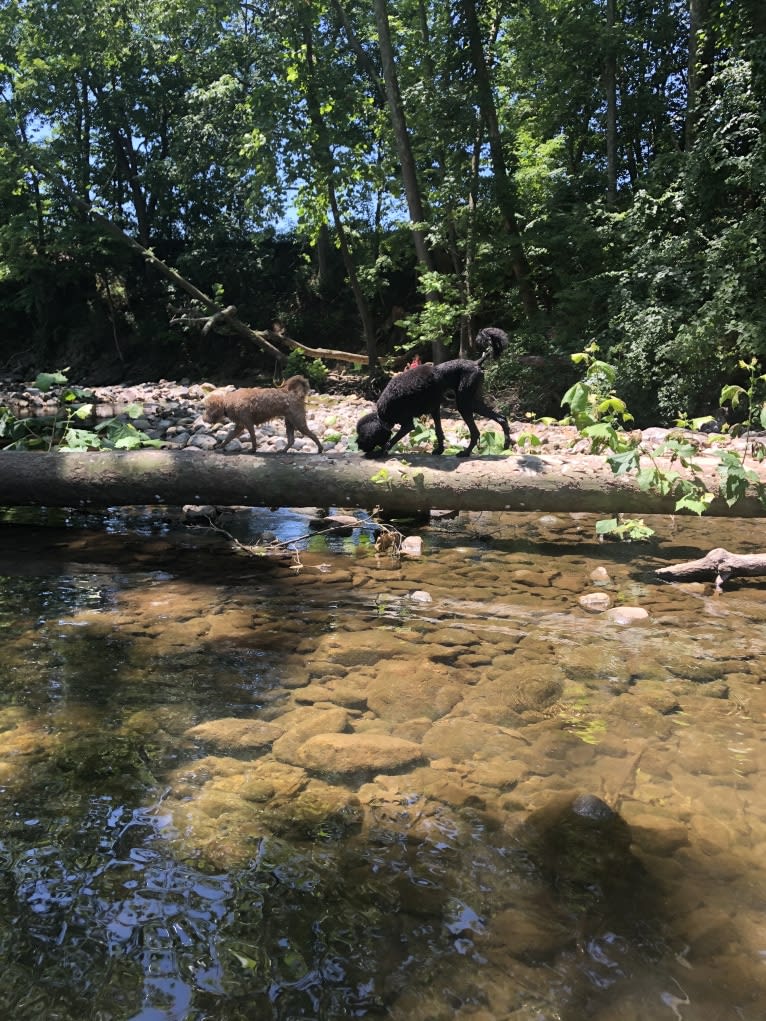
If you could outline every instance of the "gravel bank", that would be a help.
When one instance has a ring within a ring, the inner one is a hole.
[[[169,448],[209,450],[229,431],[229,423],[210,426],[202,420],[202,400],[215,385],[207,382],[171,381],[162,379],[156,382],[91,388],[99,419],[126,414],[125,408],[133,403],[142,405],[143,411],[133,424],[153,439],[162,440]],[[355,396],[312,393],[307,400],[308,423],[321,439],[325,450],[340,452],[355,450],[355,427],[357,420],[375,406],[368,400]],[[510,424],[516,449],[536,449],[542,453],[589,453],[590,443],[578,436],[574,427],[523,422]],[[6,406],[19,417],[53,414],[60,408],[66,388],[54,388],[44,393],[30,383],[16,383],[0,380],[0,407]],[[286,445],[284,424],[278,419],[256,428],[259,453],[283,452]],[[672,429],[690,440],[701,450],[712,446],[743,450],[745,438],[733,439],[715,434]],[[453,409],[444,407],[443,422],[448,445],[464,446],[467,436],[465,425]],[[663,442],[671,430],[651,427],[637,433],[650,449]],[[251,444],[244,433],[242,438],[233,440],[226,448],[227,453],[250,452]],[[313,453],[316,449],[312,441],[299,435],[290,453]],[[479,420],[480,429],[501,432],[495,423]],[[430,442],[418,449],[430,450]]]

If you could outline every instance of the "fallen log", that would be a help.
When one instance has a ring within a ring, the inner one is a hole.
[[[741,555],[732,553],[723,548],[712,549],[704,558],[655,570],[656,576],[664,580],[673,581],[688,581],[714,579],[716,589],[720,590],[727,580],[734,577],[766,576],[766,555],[762,554]]]
[[[590,455],[548,456],[488,456],[465,459],[449,456],[412,455],[404,459],[371,460],[355,454],[222,454],[189,449],[50,453],[7,451],[0,453],[0,506],[110,507],[108,506],[198,504],[301,507],[305,506],[374,508],[396,513],[418,513],[433,510],[465,510],[567,512],[638,515],[675,513],[675,498],[642,491],[630,474],[615,475],[602,457]],[[752,489],[732,507],[717,495],[706,510],[708,515],[730,517],[765,517],[766,509]],[[701,465],[699,476],[716,492],[718,479],[713,462]],[[766,483],[766,467],[758,465],[753,469]]]

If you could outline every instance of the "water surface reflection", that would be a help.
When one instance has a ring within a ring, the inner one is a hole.
[[[757,781],[764,757],[764,619],[761,584],[750,579],[713,600],[707,587],[656,585],[651,569],[723,545],[742,553],[755,550],[751,523],[718,522],[715,543],[705,540],[710,522],[657,522],[661,540],[649,547],[596,545],[591,518],[472,514],[423,529],[425,556],[398,562],[371,553],[364,518],[350,538],[314,539],[301,516],[260,513],[229,522],[243,542],[266,531],[297,540],[298,557],[248,557],[231,551],[225,539],[146,514],[129,523],[116,514],[108,531],[76,528],[89,521],[51,521],[47,530],[10,522],[0,529],[2,684],[0,696],[0,883],[0,942],[5,963],[0,1004],[13,1018],[209,1019],[387,1017],[398,1019],[698,1021],[759,1018],[764,993],[766,801]],[[649,616],[628,626],[584,607],[580,597],[599,593],[610,607],[641,607]]]

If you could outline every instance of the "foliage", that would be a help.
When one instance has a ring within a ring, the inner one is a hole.
[[[570,417],[564,420],[566,424],[574,424],[580,433],[591,441],[591,452],[597,453],[606,448],[619,453],[631,448],[631,443],[622,430],[622,426],[633,421],[633,417],[627,409],[625,402],[614,393],[613,389],[617,373],[615,366],[597,358],[598,346],[593,342],[582,352],[571,356],[574,364],[584,364],[586,369],[584,378],[569,388],[562,398],[562,405],[569,405]]]
[[[594,357],[599,348],[593,343],[583,352],[572,356],[575,363],[585,364],[586,372],[582,381],[570,388],[561,403],[570,405],[571,420],[580,433],[591,441],[591,453],[610,450],[607,460],[615,475],[634,473],[639,489],[675,498],[675,510],[703,514],[717,494],[709,490],[695,461],[697,446],[682,434],[671,434],[656,448],[650,449],[642,444],[640,438],[621,432],[620,422],[633,420],[623,402],[609,391],[616,375],[615,367]],[[759,481],[758,475],[745,465],[748,453],[762,461],[766,452],[760,441],[750,448],[747,442],[742,456],[730,450],[716,450],[720,480],[719,495],[732,507],[753,488],[766,505],[766,488]],[[740,368],[748,372],[749,382],[747,389],[735,384],[725,384],[721,393],[720,402],[738,404],[744,398],[752,415],[757,413],[759,423],[766,422],[766,402],[757,403],[756,394],[760,384],[766,383],[766,374],[759,374],[759,364],[753,359],[748,363],[741,363]],[[595,528],[599,535],[643,540],[654,532],[640,520],[618,518],[600,520]],[[750,414],[737,428],[748,436],[752,422]],[[667,469],[659,463],[661,458],[669,460],[671,467]]]
[[[395,105],[381,78],[382,53],[373,4],[283,1],[275,4],[138,0],[119,10],[109,0],[8,0],[0,6],[0,306],[4,324],[0,364],[16,371],[66,363],[78,371],[198,371],[213,366],[232,372],[253,358],[246,345],[230,344],[225,354],[172,323],[177,292],[82,210],[89,204],[258,329],[279,318],[309,344],[341,336],[360,348],[380,342],[379,354],[439,341],[452,353],[484,324],[500,324],[513,335],[513,349],[488,372],[488,385],[509,407],[548,415],[566,391],[573,416],[596,413],[591,438],[609,444],[619,411],[584,407],[561,360],[593,338],[616,373],[611,385],[642,425],[716,413],[722,378],[739,386],[738,363],[766,357],[765,285],[766,203],[766,46],[754,5],[703,4],[700,67],[689,66],[689,8],[686,0],[654,5],[635,0],[616,5],[616,25],[609,27],[604,4],[549,0],[528,4],[446,6],[387,0],[409,164],[391,120]],[[552,372],[521,360],[531,354],[547,358]],[[619,67],[619,85],[609,92],[609,61]]]
[[[288,356],[283,372],[285,378],[295,375],[304,375],[313,387],[320,389],[325,385],[328,375],[328,370],[322,359],[311,359],[298,349],[293,349]]]
[[[94,406],[90,403],[74,403],[89,393],[78,388],[66,386],[67,378],[64,372],[40,373],[36,382],[44,391],[53,386],[62,387],[59,397],[64,413],[18,419],[8,408],[0,406],[0,449],[15,450],[47,450],[56,449],[62,451],[115,449],[126,450],[162,446],[161,440],[151,438],[131,422],[143,415],[143,406],[136,403],[128,405],[122,414],[98,422],[94,421]]]

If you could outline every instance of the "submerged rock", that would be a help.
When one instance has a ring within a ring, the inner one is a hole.
[[[283,734],[282,728],[274,724],[261,720],[234,718],[215,719],[195,726],[186,731],[186,736],[196,740],[200,740],[219,748],[251,749],[266,748]]]
[[[314,772],[345,775],[359,773],[372,774],[396,772],[416,764],[424,760],[423,748],[413,742],[377,733],[318,734],[304,743],[297,751],[296,758],[298,764]]]

